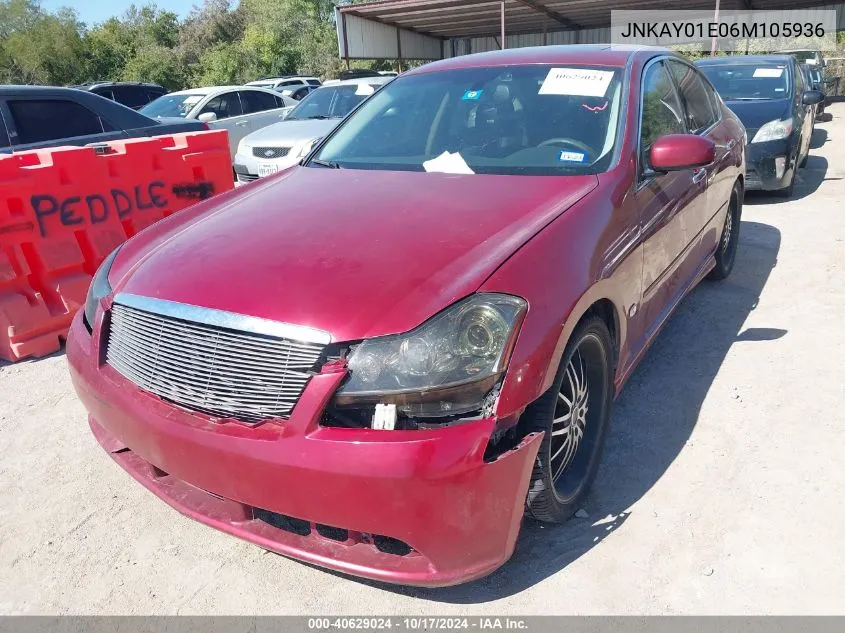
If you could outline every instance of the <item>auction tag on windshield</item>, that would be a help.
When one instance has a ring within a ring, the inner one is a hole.
[[[367,96],[371,95],[375,92],[375,88],[372,85],[364,83],[359,83],[356,89],[355,94],[361,96]]]
[[[781,77],[784,71],[784,68],[756,68],[753,74],[753,77],[758,78],[774,78]]]
[[[540,94],[599,97],[604,97],[614,73],[610,71],[570,68],[552,68],[543,82],[539,90]]]

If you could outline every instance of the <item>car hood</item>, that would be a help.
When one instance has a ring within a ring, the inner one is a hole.
[[[168,218],[128,241],[115,260],[110,277],[114,290],[312,327],[330,332],[334,341],[347,341],[407,331],[459,299],[473,293],[511,255],[540,230],[598,185],[596,175],[562,177],[467,175],[294,167],[263,181],[210,200]]]
[[[791,100],[787,99],[778,99],[780,100],[763,101],[725,101],[726,105],[733,111],[748,130],[756,130],[766,123],[773,120],[779,119],[783,119],[791,115]]]
[[[341,119],[309,119],[307,120],[298,120],[282,121],[263,128],[246,136],[242,142],[247,146],[292,146],[297,143],[306,142],[325,135],[337,126]]]

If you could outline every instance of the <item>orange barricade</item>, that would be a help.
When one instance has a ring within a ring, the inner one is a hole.
[[[100,263],[115,247],[145,227],[196,202],[233,187],[233,177],[226,131],[210,131],[112,142],[106,147],[64,147],[0,156],[0,358],[13,361],[29,356],[43,356],[59,349],[74,313],[83,306],[90,280]]]

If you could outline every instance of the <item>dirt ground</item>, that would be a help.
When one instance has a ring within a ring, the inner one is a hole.
[[[472,584],[444,590],[394,588],[340,576],[272,554],[184,518],[133,481],[96,445],[70,383],[63,354],[35,361],[0,365],[0,613],[39,614],[724,614],[835,613],[845,606],[845,466],[845,386],[840,365],[845,357],[845,270],[845,104],[834,104],[831,121],[817,124],[807,169],[802,169],[793,199],[750,194],[744,209],[738,262],[727,283],[703,283],[681,305],[616,404],[607,452],[593,493],[584,507],[589,516],[554,528],[525,523],[514,558],[494,575]]]

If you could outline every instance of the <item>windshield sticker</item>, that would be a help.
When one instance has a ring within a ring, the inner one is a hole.
[[[198,103],[203,99],[203,95],[194,95],[186,97],[183,101],[182,104],[186,106],[194,105]]]
[[[582,107],[592,112],[599,112],[604,111],[607,107],[610,101],[605,100],[602,105],[592,106],[585,103],[581,103]]]
[[[574,162],[583,163],[586,158],[586,154],[579,152],[565,151],[561,151],[559,157],[559,161],[566,162]]]
[[[433,159],[423,162],[423,166],[426,172],[434,172],[456,174],[474,174],[475,172],[470,168],[462,157],[459,152],[451,153],[445,150],[442,154]]]
[[[614,73],[610,71],[570,68],[552,68],[549,72],[539,89],[539,94],[597,97],[604,97]]]
[[[363,83],[357,85],[356,89],[355,94],[361,96],[367,96],[371,95],[376,91],[372,85]]]
[[[468,90],[462,95],[462,100],[478,100],[483,93],[483,88],[478,90]]]
[[[785,68],[756,68],[753,74],[753,77],[758,78],[774,78],[781,77]]]
[[[774,91],[777,92],[785,92],[785,88],[775,88]]]

